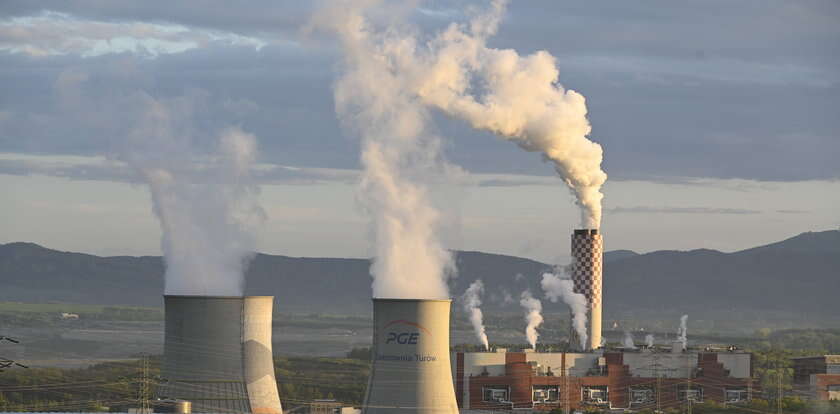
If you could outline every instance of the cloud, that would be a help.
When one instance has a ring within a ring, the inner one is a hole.
[[[228,32],[192,28],[181,25],[149,22],[115,22],[84,20],[68,14],[48,11],[36,15],[10,18],[0,21],[0,51],[24,54],[37,57],[55,55],[77,54],[83,57],[92,57],[108,54],[131,53],[148,57],[156,57],[162,54],[181,53],[188,50],[213,45],[247,46],[259,50],[267,44],[264,40]]]
[[[755,214],[759,214],[763,211],[750,209],[732,208],[700,207],[662,207],[640,206],[634,207],[617,207],[608,209],[609,212],[615,214],[679,214],[732,214],[736,215]]]

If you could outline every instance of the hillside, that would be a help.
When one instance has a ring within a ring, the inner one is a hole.
[[[640,254],[629,251],[607,252],[604,272],[605,310],[609,313],[630,311],[647,312],[670,309],[688,312],[723,312],[735,310],[775,311],[793,313],[812,312],[833,315],[840,313],[836,298],[840,283],[840,230],[804,233],[786,240],[733,253],[710,250],[662,251]],[[122,304],[156,306],[161,304],[163,265],[160,257],[106,257],[57,251],[29,243],[0,244],[0,278],[4,283],[0,299],[5,301]],[[276,295],[278,308],[289,311],[352,313],[367,313],[370,308],[370,289],[369,262],[363,259],[303,258],[258,254],[252,262],[247,276],[246,294]],[[482,278],[487,288],[485,308],[517,310],[519,293],[526,288],[539,290],[539,277],[550,265],[517,257],[476,252],[457,252],[458,277],[454,279],[452,292],[460,295],[475,278]],[[546,303],[548,310],[562,310],[562,306]]]

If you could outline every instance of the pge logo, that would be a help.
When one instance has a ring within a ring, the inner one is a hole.
[[[421,334],[420,332],[393,332],[388,332],[386,340],[386,344],[390,344],[394,343],[402,345],[415,345],[417,344]],[[386,329],[394,325],[407,325],[418,329],[429,335],[429,331],[421,325],[414,322],[403,320],[395,320],[387,323],[384,327]]]
[[[412,333],[403,333],[389,332],[386,344],[394,343],[395,342],[402,345],[409,344],[417,344],[417,341],[421,333],[416,332]]]

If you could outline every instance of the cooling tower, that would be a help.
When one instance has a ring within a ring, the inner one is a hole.
[[[275,378],[272,354],[272,318],[273,296],[230,297],[208,296],[165,296],[165,333],[164,356],[161,374],[163,380],[157,391],[158,397],[191,401],[193,412],[281,414],[282,410]]]
[[[453,385],[449,348],[449,332],[450,300],[386,299],[374,299],[374,322],[372,366],[363,413],[412,413],[457,414],[458,410]]]
[[[574,291],[585,295],[589,304],[589,328],[588,333],[589,339],[588,350],[596,349],[601,346],[602,298],[602,276],[603,242],[602,237],[597,229],[574,230],[571,241],[572,267],[572,278],[574,286]]]

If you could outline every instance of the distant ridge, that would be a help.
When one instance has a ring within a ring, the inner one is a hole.
[[[686,251],[662,251],[640,254],[628,250],[610,251],[605,254],[604,287],[605,309],[608,313],[653,311],[668,309],[701,315],[705,312],[726,312],[732,310],[839,313],[836,295],[840,288],[840,230],[803,233],[782,241],[731,253],[705,249]],[[33,243],[17,242],[0,245],[0,279],[3,283],[0,301],[122,304],[158,306],[162,301],[164,267],[160,257],[100,256],[52,250]],[[258,254],[252,262],[246,280],[246,294],[276,295],[278,309],[291,311],[365,313],[370,310],[370,291],[369,261],[365,259],[305,258]],[[452,282],[452,297],[458,297],[474,279],[482,278],[486,287],[485,308],[518,311],[518,296],[526,288],[541,296],[539,284],[542,273],[551,269],[551,265],[518,257],[462,250],[455,255],[458,274]],[[564,306],[543,300],[548,311],[562,311]]]

